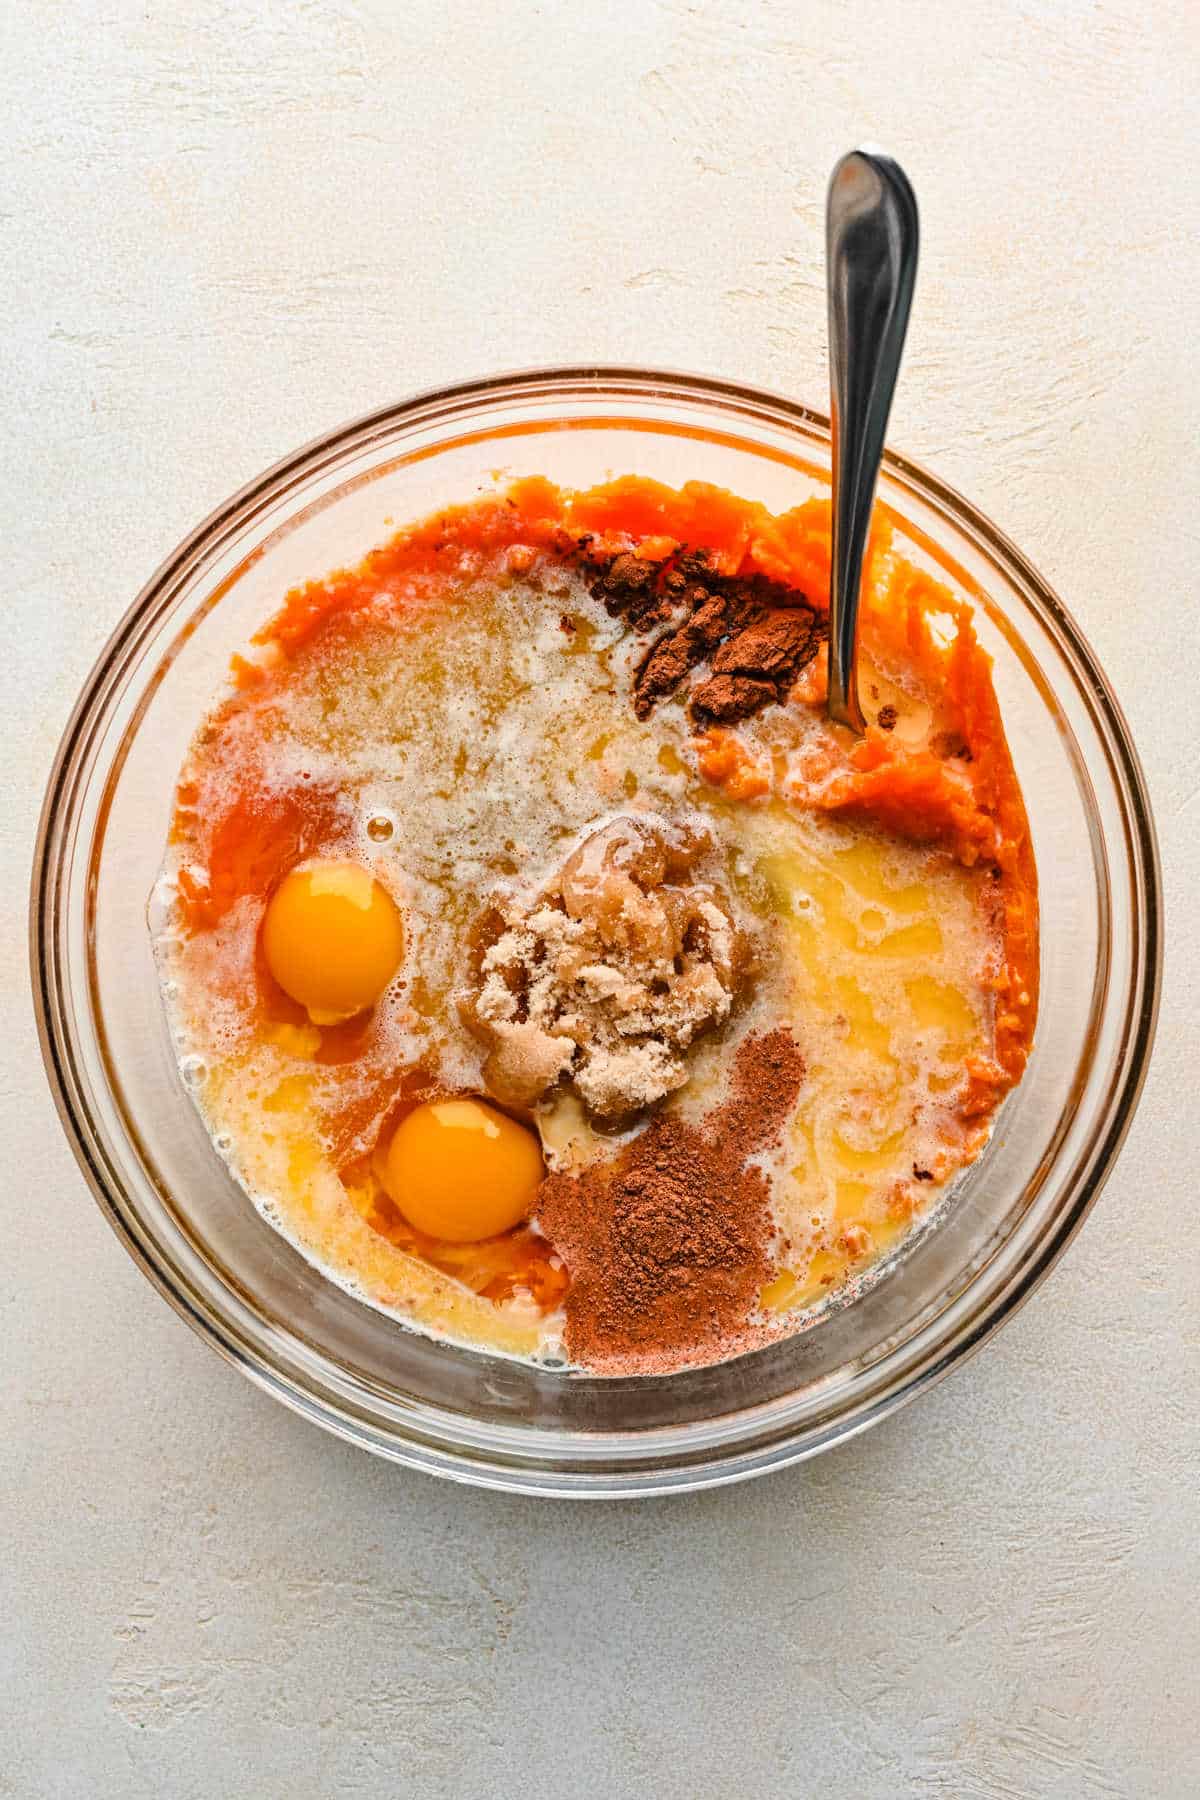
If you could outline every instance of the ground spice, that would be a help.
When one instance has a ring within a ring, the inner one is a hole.
[[[761,1286],[770,1278],[772,1225],[767,1176],[748,1160],[776,1140],[794,1107],[804,1075],[804,1060],[790,1031],[778,1029],[745,1040],[734,1059],[728,1099],[694,1126],[673,1113],[659,1114],[613,1161],[580,1172],[549,1175],[540,1190],[538,1223],[565,1261],[572,1277],[566,1301],[566,1347],[572,1358],[604,1373],[647,1373],[720,1357],[741,1347]]]
[[[691,714],[700,724],[736,722],[786,698],[799,674],[815,657],[826,626],[800,592],[760,576],[734,577],[715,574],[703,550],[655,563],[626,552],[596,565],[592,592],[614,616],[624,617],[640,634],[660,633],[634,675],[634,711],[644,719],[659,701],[686,687],[695,672],[706,670],[688,689]]]

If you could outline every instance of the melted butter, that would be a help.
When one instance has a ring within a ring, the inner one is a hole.
[[[865,834],[840,844],[809,822],[786,815],[765,819],[758,829],[765,838],[787,835],[787,848],[766,848],[757,861],[769,902],[779,914],[808,1068],[787,1151],[788,1176],[775,1182],[775,1208],[784,1240],[781,1273],[762,1290],[763,1307],[774,1314],[806,1307],[839,1284],[853,1269],[890,1248],[907,1230],[912,1216],[915,1173],[937,1159],[949,1100],[959,1086],[964,1057],[985,1049],[990,1022],[980,976],[988,949],[974,876],[946,860]],[[923,1211],[939,1195],[941,1184],[921,1182],[918,1203]]]

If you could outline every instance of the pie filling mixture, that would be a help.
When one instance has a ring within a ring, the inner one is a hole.
[[[152,907],[157,956],[182,1070],[217,1148],[263,1215],[333,1281],[410,1326],[491,1351],[606,1374],[663,1372],[716,1361],[798,1330],[913,1231],[984,1148],[999,1104],[1025,1068],[1037,1006],[1037,884],[1025,812],[970,607],[898,552],[879,521],[870,548],[861,619],[860,685],[870,726],[861,739],[825,719],[830,505],[817,498],[777,517],[720,489],[626,478],[574,493],[534,477],[403,530],[361,563],[296,589],[232,667],[229,688],[200,726],[181,774],[167,855]]]

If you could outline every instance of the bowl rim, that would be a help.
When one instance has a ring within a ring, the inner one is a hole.
[[[29,941],[31,982],[40,1048],[56,1110],[73,1154],[109,1225],[151,1283],[193,1330],[262,1389],[339,1437],[389,1458],[463,1483],[534,1495],[606,1498],[725,1485],[799,1462],[857,1434],[924,1392],[979,1349],[1045,1280],[1080,1228],[1111,1172],[1142,1093],[1155,1035],[1162,982],[1163,912],[1161,865],[1147,784],[1125,715],[1091,647],[1069,610],[1020,549],[972,503],[914,459],[888,448],[883,469],[970,530],[992,558],[1010,565],[1044,624],[1065,643],[1088,686],[1083,696],[1099,726],[1115,773],[1141,926],[1129,1003],[1126,1007],[1127,1042],[1102,1131],[1075,1194],[972,1325],[896,1386],[802,1441],[772,1438],[703,1460],[619,1472],[532,1466],[522,1457],[481,1459],[458,1445],[390,1434],[333,1400],[328,1390],[315,1394],[250,1343],[229,1317],[193,1301],[181,1271],[161,1256],[122,1203],[121,1182],[107,1169],[76,1080],[72,1044],[56,994],[59,948],[55,926],[61,873],[56,853],[99,721],[131,651],[173,600],[172,590],[233,524],[245,525],[302,473],[311,475],[384,429],[411,426],[457,405],[585,394],[672,397],[736,409],[828,436],[828,415],[771,390],[718,377],[594,362],[518,369],[420,389],[318,435],[253,477],[199,522],[160,563],[110,633],[79,692],[53,759],[37,828],[30,886]]]

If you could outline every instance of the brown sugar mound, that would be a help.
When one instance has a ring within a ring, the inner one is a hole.
[[[658,634],[634,677],[634,710],[638,717],[647,717],[657,702],[686,688],[692,715],[700,724],[735,722],[787,697],[799,674],[815,657],[827,625],[799,592],[761,577],[731,577],[714,574],[703,550],[656,564],[625,552],[600,565],[592,585],[592,594],[641,634]]]
[[[735,922],[732,900],[711,871],[715,853],[707,830],[638,817],[622,817],[588,836],[532,901],[515,896],[495,900],[476,927],[477,980],[463,1010],[468,1025],[490,1046],[483,1077],[491,1094],[508,1105],[531,1107],[561,1080],[569,1081],[594,1117],[616,1120],[656,1103],[687,1081],[687,1050],[700,1035],[727,1018],[750,973],[749,935]]]
[[[804,1061],[792,1035],[782,1028],[745,1040],[734,1059],[729,1099],[695,1126],[671,1114],[659,1115],[610,1162],[545,1178],[537,1206],[538,1224],[567,1264],[572,1281],[565,1301],[567,1350],[572,1359],[605,1374],[648,1372],[716,1359],[742,1347],[761,1288],[771,1275],[772,1224],[767,1176],[747,1160],[776,1140],[793,1109],[804,1077]]]

